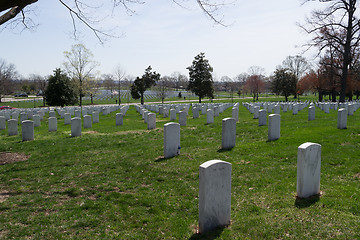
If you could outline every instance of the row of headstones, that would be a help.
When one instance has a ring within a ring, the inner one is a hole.
[[[40,120],[43,120],[43,118],[48,111],[49,113],[50,109],[48,108],[40,108],[28,109],[24,109],[18,108],[20,109],[9,109],[0,111],[0,117],[3,116],[7,122],[10,119],[14,119],[18,120],[20,116],[20,120],[23,121],[28,119],[32,119],[34,115],[38,115],[40,116]]]
[[[192,108],[193,118],[195,119],[200,117],[200,110],[202,115],[206,113],[207,117],[207,124],[214,123],[214,117],[218,116],[227,109],[234,104],[228,103],[223,104],[182,104],[176,105],[178,104],[164,105],[151,105],[137,106],[138,111],[142,114],[142,108],[158,113],[165,118],[169,117],[169,110],[170,112],[170,121],[175,121],[177,118],[177,112],[179,115],[179,124],[182,126],[186,126],[187,118],[190,106]],[[238,111],[238,103],[236,105]],[[238,121],[238,113],[236,118]]]
[[[345,108],[341,108],[338,110],[337,125],[337,129],[347,129],[347,119],[348,111],[352,111],[351,116],[359,108],[358,104],[345,103],[340,105],[340,107],[347,106],[349,110]],[[280,120],[273,121],[273,119],[277,119],[281,117],[280,116],[279,105],[275,105],[275,114],[269,115],[269,140],[274,140],[280,137]],[[252,113],[254,114],[254,119],[259,119],[259,126],[267,125],[267,115],[265,109],[259,109],[259,106],[252,107],[252,103],[244,103],[243,105]],[[308,121],[315,120],[315,104],[311,102],[308,111]],[[297,114],[299,109],[293,104],[293,115]],[[271,137],[272,130],[270,129],[274,129],[274,133],[275,133],[274,137]],[[301,110],[307,105],[303,104],[302,103]],[[274,128],[270,128],[270,124],[272,124]],[[279,116],[273,116],[278,114]]]
[[[229,225],[231,220],[231,177],[232,167],[231,163],[219,160],[211,160],[200,165],[199,170],[199,230],[201,234],[212,230],[218,227],[223,227]],[[297,162],[297,182],[296,189],[298,198],[306,198],[320,194],[321,153],[321,145],[319,144],[307,142],[298,147]]]
[[[335,110],[341,109],[343,108],[347,110],[347,114],[350,116],[352,116],[356,110],[360,108],[360,102],[356,101],[352,101],[343,103],[331,102],[318,102],[314,104],[326,113],[330,113],[330,109]]]
[[[29,141],[34,140],[34,127],[40,126],[40,115],[33,115],[32,117],[33,121],[27,120],[21,121],[22,133],[22,137],[23,141]],[[74,137],[81,136],[82,125],[81,124],[81,117],[76,116],[72,119],[70,113],[65,113],[64,116],[65,120],[65,124],[71,124],[71,136]],[[11,136],[18,135],[18,119],[10,119],[6,122],[8,122],[8,135]],[[85,115],[83,118],[84,124],[84,128],[92,128],[92,123],[99,122],[99,117],[98,112],[93,112],[93,122],[90,115]],[[57,120],[55,111],[50,111],[48,121],[48,128],[49,132],[57,131]],[[121,108],[121,113],[116,113],[116,125],[123,125],[123,117],[126,113],[130,106],[125,106]],[[6,129],[6,124],[5,117],[0,116],[0,130]]]
[[[280,114],[282,108],[283,112],[287,112],[288,110],[292,110],[293,115],[297,115],[299,111],[300,111],[307,107],[309,103],[307,102],[288,102],[284,103],[274,102],[262,102],[252,103],[246,102],[242,104],[244,105],[243,106],[247,108],[250,113],[254,114],[254,118],[257,119],[259,115],[259,110],[260,112],[261,108],[269,113]]]

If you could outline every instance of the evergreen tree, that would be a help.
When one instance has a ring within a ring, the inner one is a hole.
[[[160,74],[156,73],[155,71],[151,72],[152,69],[150,65],[145,71],[145,72],[141,78],[137,77],[133,84],[130,87],[132,98],[137,99],[141,98],[141,104],[144,104],[144,92],[149,88],[155,85],[158,80],[159,82],[160,78]]]
[[[275,71],[275,75],[273,76],[272,85],[272,91],[277,94],[285,96],[285,101],[288,101],[288,96],[292,95],[292,94],[296,95],[297,78],[295,74],[287,69],[281,68],[280,68]]]
[[[66,74],[62,72],[60,68],[56,68],[58,69],[54,70],[54,75],[51,76],[48,81],[48,86],[45,92],[44,96],[46,99],[47,104],[51,106],[60,106],[62,107],[66,105],[73,105],[77,103],[77,97],[73,84],[70,80],[70,79]]]
[[[212,75],[213,69],[210,65],[208,61],[205,57],[204,53],[199,53],[195,58],[191,66],[187,68],[189,71],[189,84],[187,88],[187,90],[189,90],[196,94],[199,98],[199,103],[201,103],[201,99],[207,96],[208,97],[213,98],[214,89]]]

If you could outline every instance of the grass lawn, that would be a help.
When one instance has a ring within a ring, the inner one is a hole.
[[[348,118],[348,128],[344,130],[337,129],[337,113],[333,110],[327,115],[316,107],[316,120],[309,122],[307,108],[294,115],[290,112],[281,113],[281,138],[275,141],[267,142],[267,126],[258,127],[258,122],[244,107],[240,105],[236,147],[228,151],[221,151],[221,120],[231,116],[231,107],[215,119],[215,123],[207,125],[205,114],[198,119],[192,119],[190,110],[186,126],[181,127],[181,155],[168,159],[163,159],[163,125],[170,120],[157,114],[157,128],[150,131],[132,105],[124,118],[124,126],[115,126],[115,112],[106,116],[100,115],[100,123],[94,124],[91,129],[83,129],[82,137],[70,138],[70,125],[64,125],[63,119],[58,118],[58,132],[48,133],[47,119],[43,121],[40,127],[35,128],[35,141],[21,142],[21,135],[8,137],[7,130],[0,130],[0,152],[20,153],[29,156],[28,160],[0,166],[0,239],[360,239],[360,110]],[[199,165],[214,158],[232,163],[232,184],[231,225],[204,235],[197,234],[198,216],[198,201]],[[304,200],[296,200],[296,182],[297,148],[306,141],[322,144],[321,181],[321,197]]]

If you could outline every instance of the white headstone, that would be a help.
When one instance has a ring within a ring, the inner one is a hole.
[[[234,118],[237,123],[239,119],[239,109],[237,107],[233,107],[232,110],[232,118]]]
[[[30,120],[26,120],[22,122],[22,140],[25,141],[30,141],[34,140],[34,122]]]
[[[5,116],[0,116],[0,130],[6,129],[6,123]]]
[[[276,114],[280,115],[280,104],[279,106],[278,104],[274,106],[274,114]]]
[[[256,119],[260,118],[259,117],[260,106],[259,108],[259,106],[255,106],[254,109],[254,114],[253,118]]]
[[[337,128],[340,129],[346,129],[347,127],[347,110],[344,108],[342,108],[338,110],[338,111]]]
[[[272,114],[270,115],[269,116],[268,133],[268,140],[271,141],[276,140],[280,138],[280,115],[278,114]]]
[[[84,128],[91,128],[92,126],[92,120],[90,115],[85,115],[83,119]]]
[[[214,122],[214,111],[211,109],[207,109],[207,124],[215,123]]]
[[[57,131],[57,118],[55,117],[49,117],[48,122],[48,131],[51,132]]]
[[[164,125],[164,156],[165,158],[169,158],[180,154],[180,124],[171,122]]]
[[[316,107],[313,106],[309,107],[308,112],[308,121],[316,120],[315,119],[315,108]]]
[[[320,181],[321,159],[321,145],[319,144],[307,142],[299,146],[298,150],[297,169],[297,196],[301,198],[306,198],[320,193]]]
[[[155,113],[151,113],[149,114],[148,115],[148,130],[151,130],[156,128],[156,115]]]
[[[54,111],[50,111],[49,114],[49,118],[52,117],[56,117],[56,113]]]
[[[192,111],[193,113],[193,117],[194,119],[199,118],[199,113],[200,109],[196,107],[193,107]]]
[[[265,109],[261,109],[260,111],[259,109],[259,126],[263,126],[267,124],[267,113]]]
[[[93,123],[99,123],[99,112],[98,111],[94,111],[92,114],[93,119]]]
[[[168,118],[169,116],[169,112],[168,108],[164,107],[163,110],[163,116],[164,118]]]
[[[33,115],[32,118],[34,122],[34,127],[39,127],[41,123],[40,120],[40,115]]]
[[[293,106],[293,115],[297,115],[298,113],[298,106],[299,105],[295,104]]]
[[[27,113],[23,112],[20,114],[20,121],[22,122],[28,119],[28,117]]]
[[[205,233],[215,228],[229,225],[231,218],[231,175],[232,167],[230,163],[219,160],[211,160],[200,165],[199,174],[199,229],[200,233]]]
[[[81,118],[76,117],[71,119],[71,136],[73,137],[77,137],[81,136],[82,130]]]
[[[18,135],[18,123],[17,119],[9,119],[8,122],[8,136],[13,136]]]
[[[81,118],[81,110],[75,110],[74,114],[75,112],[75,117],[77,118]]]
[[[180,111],[179,114],[179,122],[180,126],[186,126],[187,122],[187,115],[185,111]]]
[[[174,109],[170,109],[170,120],[172,121],[176,120],[176,110]]]
[[[230,149],[234,147],[235,147],[236,139],[236,120],[233,118],[226,118],[222,120],[222,149]]]
[[[117,113],[116,116],[116,126],[120,126],[123,125],[123,116],[125,116],[121,113]]]
[[[64,124],[66,125],[71,124],[71,114],[69,113],[65,113],[64,116]]]

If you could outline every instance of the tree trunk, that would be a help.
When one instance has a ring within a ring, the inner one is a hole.
[[[335,89],[332,89],[332,95],[331,93],[332,97],[332,101],[331,99],[332,102],[336,102],[337,91],[336,93]]]
[[[288,97],[285,93],[285,101],[288,102]]]
[[[323,97],[322,90],[319,90],[319,102],[322,102],[323,101]]]
[[[341,84],[340,97],[339,102],[345,102],[346,90],[346,84],[348,73],[348,67],[350,63],[351,54],[351,42],[353,30],[353,16],[355,9],[355,4],[352,2],[355,0],[350,0],[348,14],[348,23],[346,31],[347,31],[346,38],[345,47],[344,45],[343,64],[342,69]]]
[[[93,94],[89,95],[91,96],[91,105],[93,105]]]
[[[199,95],[199,103],[201,103],[201,97]]]
[[[145,104],[144,103],[144,93],[141,93],[141,105]]]

